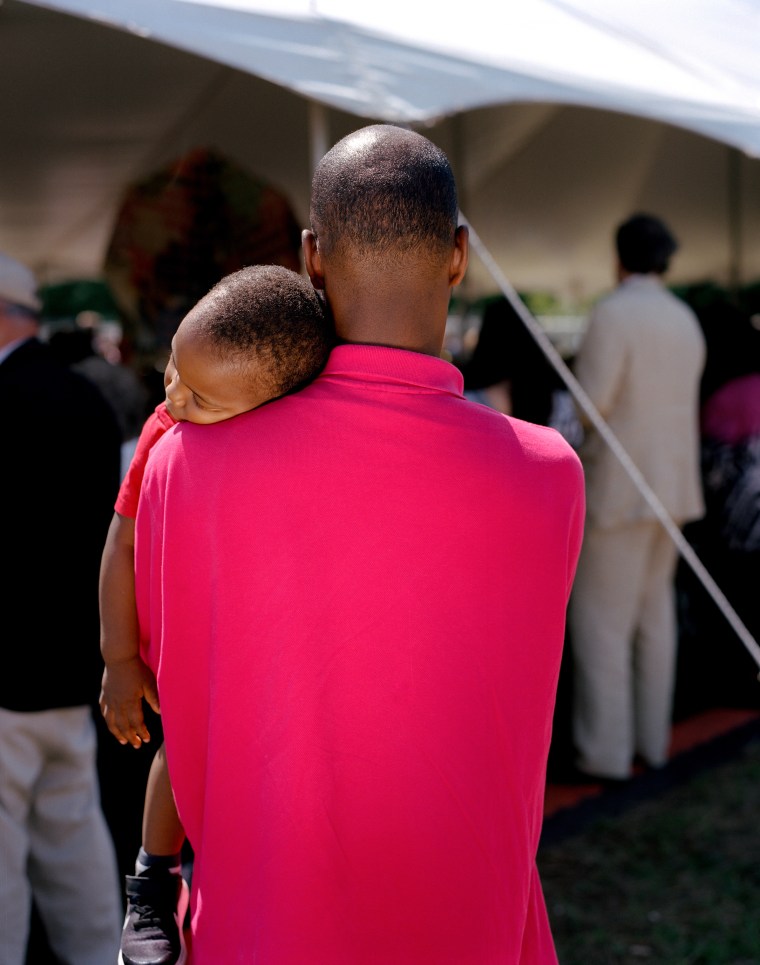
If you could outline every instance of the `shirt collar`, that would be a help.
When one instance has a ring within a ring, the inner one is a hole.
[[[444,393],[463,396],[463,376],[454,365],[438,357],[406,350],[384,346],[357,344],[343,344],[334,348],[320,377],[322,379],[359,381],[382,384],[387,390]]]
[[[655,273],[648,274],[632,274],[625,277],[620,284],[625,287],[647,287],[664,288],[664,283],[661,276]]]

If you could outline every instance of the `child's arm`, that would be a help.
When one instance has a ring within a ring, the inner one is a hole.
[[[139,656],[139,634],[135,598],[134,565],[134,546],[135,520],[115,513],[109,529],[102,557],[100,576],[101,651],[105,664],[100,701],[101,710],[111,733],[122,743],[137,747],[151,739],[143,717],[142,698],[158,713],[159,706],[155,677]]]

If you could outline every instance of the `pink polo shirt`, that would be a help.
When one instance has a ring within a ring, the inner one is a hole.
[[[194,965],[483,965],[556,962],[535,861],[541,826],[546,762],[568,596],[580,546],[584,505],[582,472],[575,454],[556,431],[523,423],[463,400],[461,374],[439,358],[382,347],[347,345],[334,350],[321,377],[299,393],[215,426],[176,425],[156,444],[147,467],[137,520],[137,598],[147,659],[158,675],[168,760],[180,815],[196,855],[191,902]]]

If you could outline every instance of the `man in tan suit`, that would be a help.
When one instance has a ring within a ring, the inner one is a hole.
[[[609,779],[630,778],[635,755],[653,768],[666,763],[669,744],[677,637],[673,580],[678,550],[607,444],[590,430],[581,451],[587,486],[586,534],[570,607],[569,620],[575,667],[573,728],[578,770],[587,775]],[[618,287],[595,306],[575,364],[577,378],[671,516],[680,525],[703,514],[699,472],[698,393],[705,352],[701,329],[692,311],[664,287],[662,277],[677,246],[667,227],[656,218],[637,214],[617,229]]]

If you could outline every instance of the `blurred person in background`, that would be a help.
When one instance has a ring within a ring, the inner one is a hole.
[[[669,748],[677,641],[674,582],[678,550],[607,443],[589,428],[580,451],[586,475],[587,515],[584,542],[569,611],[569,626],[575,664],[573,726],[578,771],[589,777],[616,780],[629,779],[636,756],[652,768],[666,764]],[[680,525],[700,517],[704,510],[699,469],[699,385],[705,357],[704,339],[694,312],[665,288],[663,278],[678,244],[662,220],[645,214],[632,216],[616,230],[618,287],[596,304],[574,364],[576,377],[670,515]]]
[[[122,364],[118,356],[107,358],[102,351],[106,346],[98,331],[97,322],[82,325],[78,319],[74,329],[55,331],[48,340],[51,349],[70,367],[94,382],[114,410],[122,436],[122,477],[125,472],[135,448],[136,442],[148,414],[147,410],[148,392],[134,369]]]
[[[471,356],[459,365],[464,379],[465,397],[525,421],[556,428],[575,449],[582,440],[582,431],[569,391],[507,298],[500,295],[485,306],[477,342]]]
[[[93,709],[97,702],[102,665],[99,657],[98,582],[99,562],[119,481],[120,434],[114,413],[92,382],[69,370],[38,337],[40,304],[33,274],[19,262],[0,254],[0,406],[4,414],[0,434],[4,463],[0,481],[5,567],[2,594],[3,636],[6,643],[6,665],[0,683],[0,965],[24,965],[33,898],[53,950],[66,965],[105,965],[116,960],[121,922],[121,904],[114,849],[99,802]]]
[[[728,293],[702,286],[684,294],[696,311],[706,339],[707,357],[701,384],[700,414],[702,475],[706,509],[704,518],[686,527],[685,535],[752,635],[760,638],[760,609],[756,603],[760,578],[760,330],[754,326],[748,309]],[[681,635],[676,711],[684,715],[711,707],[759,707],[760,692],[755,661],[734,636],[722,614],[686,566],[679,568]]]

